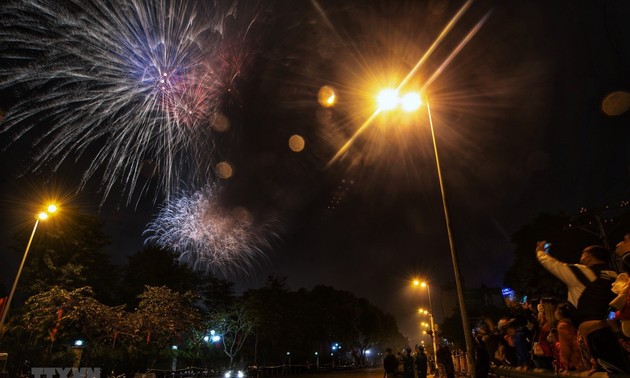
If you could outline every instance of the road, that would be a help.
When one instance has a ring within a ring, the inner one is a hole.
[[[310,378],[308,377],[317,378],[383,378],[383,369],[379,367],[380,368],[359,369],[355,370],[335,371],[325,373],[321,372],[314,374],[306,374],[284,375],[280,376],[266,375],[261,375],[260,378],[270,377],[293,378]],[[429,375],[428,377],[433,377],[433,375]]]

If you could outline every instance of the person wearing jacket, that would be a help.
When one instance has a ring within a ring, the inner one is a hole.
[[[612,285],[618,275],[609,268],[610,254],[608,250],[602,246],[597,245],[586,247],[582,252],[579,264],[568,264],[560,261],[548,254],[547,241],[539,241],[536,247],[536,256],[542,266],[566,284],[568,288],[568,302],[571,307],[571,319],[585,339],[592,355],[601,366],[609,372],[620,373],[630,373],[630,365],[624,352],[619,344],[613,331],[607,321],[609,303],[613,300],[615,295],[611,290]]]

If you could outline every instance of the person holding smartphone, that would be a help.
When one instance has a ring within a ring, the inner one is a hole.
[[[630,373],[630,364],[613,331],[607,321],[609,303],[615,296],[610,289],[618,274],[609,268],[610,258],[610,253],[605,247],[597,245],[586,247],[582,252],[579,264],[567,264],[556,259],[549,254],[549,244],[545,241],[538,241],[536,248],[536,256],[542,266],[566,284],[568,288],[568,302],[571,308],[572,320],[578,330],[586,340],[590,351],[593,357],[603,368],[612,373]]]

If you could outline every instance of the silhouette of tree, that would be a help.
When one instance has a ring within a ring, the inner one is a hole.
[[[31,246],[21,279],[22,284],[19,286],[28,296],[47,291],[55,286],[70,290],[85,286],[92,287],[95,297],[106,303],[113,303],[116,284],[118,280],[117,269],[111,264],[109,255],[102,249],[110,243],[109,238],[102,231],[103,224],[95,217],[69,212],[60,217],[52,217],[49,221],[41,223]],[[28,237],[25,231],[17,235],[12,248],[22,256],[24,252],[24,242]]]
[[[174,291],[179,292],[193,291],[198,292],[199,286],[201,281],[199,273],[195,272],[184,264],[179,263],[175,254],[164,249],[154,246],[150,246],[143,249],[134,255],[128,257],[128,264],[124,269],[121,282],[120,292],[121,300],[131,309],[135,308],[139,302],[138,296],[144,291],[146,286],[164,286]]]

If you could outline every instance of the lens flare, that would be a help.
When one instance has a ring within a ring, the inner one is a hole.
[[[333,107],[337,101],[335,90],[331,87],[326,85],[321,87],[318,93],[318,101],[321,106],[326,107]]]
[[[153,221],[148,224],[145,231],[145,244],[155,244],[172,250],[179,254],[179,259],[197,269],[203,269],[212,271],[249,273],[258,260],[266,257],[265,250],[271,247],[270,240],[279,237],[275,231],[280,223],[273,217],[261,221],[256,219],[250,211],[243,207],[227,208],[221,204],[215,187],[207,186],[203,189],[194,193],[182,192],[180,196],[167,202]]]
[[[391,110],[397,107],[399,102],[398,95],[398,91],[394,89],[384,89],[378,94],[377,99],[378,108],[381,110]]]
[[[228,179],[232,177],[234,172],[232,167],[230,163],[224,161],[217,164],[216,169],[215,168],[218,177],[222,179]]]
[[[289,148],[294,152],[301,152],[305,147],[305,142],[304,138],[299,135],[292,135],[289,139]]]

